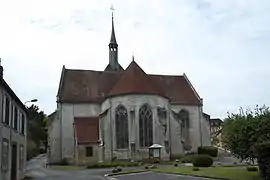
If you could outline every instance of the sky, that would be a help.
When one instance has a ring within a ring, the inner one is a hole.
[[[23,102],[34,98],[38,99],[37,105],[48,114],[52,113],[56,108],[56,95],[59,84],[61,71],[63,64],[67,68],[81,69],[104,70],[109,61],[108,54],[108,46],[111,30],[111,3],[115,9],[114,13],[116,37],[119,47],[119,62],[125,69],[131,61],[133,53],[137,63],[143,68],[146,73],[181,75],[185,73],[203,100],[204,104],[204,111],[214,118],[225,118],[228,112],[237,112],[240,107],[246,108],[264,104],[270,106],[270,62],[268,62],[270,55],[270,0],[143,0],[14,0],[0,0],[0,55],[4,69],[4,78]]]

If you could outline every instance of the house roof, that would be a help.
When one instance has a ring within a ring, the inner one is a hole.
[[[0,77],[0,84],[5,90],[13,99],[20,107],[27,115],[28,112],[26,106],[24,105],[15,93],[3,78]]]
[[[148,76],[139,66],[135,61],[132,61],[125,71],[123,72],[121,76],[112,88],[108,94],[109,96],[125,94],[160,94],[160,95],[164,94],[152,81]]]
[[[181,76],[161,75],[156,75],[146,74],[135,61],[132,61],[128,67],[124,71],[116,72],[104,71],[82,70],[66,69],[64,65],[63,67],[57,96],[58,102],[75,103],[100,103],[108,97],[108,96],[125,94],[130,93],[134,93],[157,94],[168,98],[172,104],[176,104],[197,105],[201,104],[200,98],[185,74]]]
[[[211,118],[210,121],[210,125],[213,126],[220,126],[223,122],[221,119],[217,118]]]
[[[97,143],[99,139],[99,117],[75,117],[74,120],[75,128],[76,132],[75,133],[77,138],[77,142],[78,144],[93,143]]]

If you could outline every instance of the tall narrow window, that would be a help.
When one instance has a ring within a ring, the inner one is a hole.
[[[8,169],[9,153],[8,154],[9,150],[9,141],[7,139],[3,139],[2,144],[2,159],[1,166],[3,171],[7,171]]]
[[[25,116],[26,115],[22,114],[21,125],[21,133],[24,134],[25,134],[25,123],[26,119],[25,121]]]
[[[189,122],[189,113],[185,110],[181,110],[179,113],[179,115],[181,119],[182,123],[182,127],[185,128],[187,128],[188,129],[190,125]]]
[[[18,114],[18,110],[15,106],[14,111],[14,129],[17,130],[18,130],[18,121],[19,117]]]
[[[146,104],[142,106],[139,111],[139,127],[140,145],[142,147],[148,147],[152,145],[153,143],[153,117],[151,109],[149,105]]]
[[[190,138],[189,129],[190,127],[189,112],[185,110],[181,110],[179,113],[179,115],[181,122],[181,134],[184,141],[183,146],[184,144],[184,150],[189,150],[191,149]]]
[[[1,103],[2,107],[2,122],[5,122],[5,115],[4,117],[5,109],[5,97],[6,96],[2,95],[2,103],[1,101],[2,105]]]
[[[128,118],[127,109],[123,106],[121,105],[116,108],[115,120],[116,130],[115,128],[116,134],[116,145],[117,149],[125,149],[129,147],[129,136],[128,129],[129,131],[128,124]]]
[[[20,170],[23,170],[24,164],[24,146],[22,145],[20,145],[20,153],[19,151],[20,155],[19,153],[20,156],[19,163],[20,161],[19,166]]]
[[[5,100],[5,124],[10,125],[10,101],[7,97]]]

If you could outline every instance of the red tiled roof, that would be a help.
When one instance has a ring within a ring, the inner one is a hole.
[[[142,94],[140,93],[149,94],[159,94],[163,95],[164,93],[157,87],[154,84],[148,76],[139,66],[135,61],[132,61],[125,71],[123,73],[119,79],[114,86],[113,86],[108,95],[110,96],[112,95],[131,94]]]
[[[128,68],[124,71],[118,72],[83,70],[78,70],[66,69],[63,67],[58,93],[58,102],[81,103],[100,103],[111,95],[118,95],[130,93],[136,93],[157,94],[169,98],[170,102],[175,104],[200,105],[200,99],[186,77],[184,76],[156,75],[150,75],[145,73],[135,62],[131,62]]]
[[[76,132],[75,133],[77,138],[77,142],[78,144],[91,143],[97,143],[99,139],[99,117],[76,117],[74,118],[75,128]]]
[[[191,104],[189,105],[196,104],[200,104],[200,101],[193,90],[192,89],[187,80],[184,76],[176,76],[158,75],[149,75],[150,78],[160,86],[160,88],[162,88],[165,95],[166,96],[170,99],[171,103],[180,104]]]

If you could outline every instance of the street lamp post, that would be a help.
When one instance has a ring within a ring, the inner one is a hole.
[[[24,103],[25,104],[26,104],[30,102],[37,102],[39,100],[37,99],[31,99],[33,100],[29,100]]]

